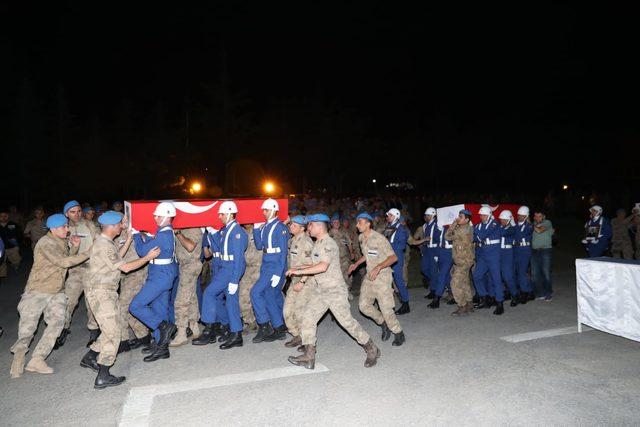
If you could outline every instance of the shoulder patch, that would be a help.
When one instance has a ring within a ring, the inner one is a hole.
[[[235,235],[236,240],[237,239],[240,239],[241,237],[241,236],[239,233]]]

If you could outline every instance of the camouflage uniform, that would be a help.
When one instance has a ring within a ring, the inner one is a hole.
[[[103,235],[99,235],[95,240],[92,247],[88,270],[86,277],[85,296],[87,302],[96,319],[101,332],[97,340],[90,345],[91,350],[98,353],[97,363],[104,366],[111,366],[115,361],[121,339],[120,312],[118,304],[118,289],[121,273],[120,268],[125,262],[121,257],[115,243]]]
[[[361,285],[359,300],[359,308],[361,312],[372,319],[380,326],[384,321],[394,334],[399,334],[402,330],[394,311],[395,302],[394,297],[394,292],[392,286],[392,268],[386,267],[380,271],[375,280],[371,281],[366,274]],[[388,240],[381,234],[371,229],[369,237],[362,234],[358,237],[362,251],[366,259],[366,268],[368,274],[371,271],[379,264],[395,254]],[[373,305],[377,299],[379,310]]]
[[[470,224],[458,225],[454,223],[448,229],[445,234],[445,239],[452,242],[452,255],[454,264],[451,271],[451,279],[450,284],[454,298],[459,307],[463,307],[471,303],[474,293],[471,282],[470,271],[475,261],[475,251],[473,243],[473,230]]]
[[[612,231],[611,248],[612,255],[617,258],[633,259],[633,248],[631,238],[629,232],[630,226],[629,221],[625,219],[613,218],[611,222]]]
[[[256,320],[251,301],[250,294],[254,285],[258,280],[262,263],[262,257],[263,253],[256,248],[252,231],[246,231],[248,236],[248,243],[245,255],[246,268],[239,284],[239,302],[243,324],[249,329],[253,328],[256,324]]]
[[[88,262],[86,262],[69,269],[68,276],[65,285],[65,294],[67,295],[68,301],[65,323],[65,329],[69,329],[74,310],[78,304],[79,299],[83,291],[85,280],[85,276],[88,271]],[[79,252],[82,253],[90,251],[93,241],[100,232],[94,223],[82,219],[77,223],[73,223],[69,221],[70,236],[78,235],[81,241]],[[97,330],[98,326],[88,304],[86,304],[88,317],[87,326],[90,330]]]
[[[349,275],[348,270],[351,263],[351,255],[349,249],[352,243],[349,239],[347,234],[341,229],[336,230],[334,229],[329,230],[329,234],[336,242],[338,246],[339,250],[339,255],[340,269],[343,275],[343,278],[349,289],[351,289],[352,283],[351,278]]]
[[[59,238],[48,232],[36,245],[34,252],[34,260],[24,293],[18,306],[20,317],[18,333],[18,339],[10,350],[17,356],[23,357],[27,350],[40,321],[40,317],[44,314],[44,320],[47,326],[32,355],[32,359],[45,359],[50,353],[64,326],[67,298],[63,291],[65,277],[67,269],[85,261],[88,257],[88,253],[78,254],[78,247],[74,248],[70,251],[67,240]]]
[[[370,337],[362,327],[353,317],[350,310],[347,287],[340,269],[339,250],[337,243],[329,235],[316,240],[312,252],[312,260],[314,264],[321,262],[328,262],[328,269],[323,273],[316,274],[310,288],[309,299],[302,318],[301,327],[302,345],[316,346],[316,338],[317,324],[327,310],[331,311],[337,321],[359,344],[364,345],[369,341]]]
[[[147,264],[139,269],[121,274],[119,301],[120,316],[121,336],[122,341],[135,338],[143,338],[149,334],[149,329],[129,312],[129,306],[134,297],[138,294],[147,278]],[[125,254],[123,259],[127,263],[137,260],[139,257],[135,250],[134,244],[132,243]],[[120,236],[116,240],[118,248],[122,247],[125,243],[128,237],[129,231],[124,229]]]
[[[47,229],[45,224],[45,220],[34,218],[26,224],[24,232],[25,235],[28,234],[31,241],[32,250],[34,249],[36,244],[42,237],[46,235]]]
[[[286,295],[283,311],[285,323],[290,333],[295,337],[299,337],[301,320],[309,295],[311,285],[312,277],[306,276],[293,276]],[[294,237],[289,241],[290,245],[288,254],[289,260],[289,269],[312,264],[311,253],[313,249],[313,241],[304,231],[299,235]],[[294,291],[293,286],[300,282],[302,283],[302,289],[299,291]]]
[[[199,310],[196,292],[197,280],[202,270],[202,263],[200,259],[202,251],[202,244],[203,234],[200,228],[191,228],[181,230],[182,235],[195,243],[195,247],[193,251],[189,252],[177,241],[175,254],[179,265],[179,283],[174,303],[175,323],[178,328],[185,328],[192,324],[198,323],[199,317]]]

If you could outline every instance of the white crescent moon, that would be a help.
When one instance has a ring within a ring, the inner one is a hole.
[[[192,204],[188,202],[175,202],[171,201],[177,210],[190,214],[198,214],[206,212],[212,208],[217,205],[218,201],[206,206],[197,206]]]

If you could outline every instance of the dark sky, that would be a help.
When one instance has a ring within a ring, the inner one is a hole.
[[[374,175],[382,182],[411,181],[422,191],[532,191],[546,191],[567,182],[577,189],[637,188],[640,183],[638,113],[637,27],[632,10],[594,9],[569,4],[438,8],[377,2],[202,2],[203,6],[78,2],[55,2],[37,8],[26,5],[2,6],[0,135],[9,165],[3,168],[2,197],[30,202],[44,195],[43,180],[63,187],[62,193],[88,195],[97,186],[95,197],[117,197],[123,193],[150,196],[168,192],[165,184],[180,176],[202,179],[229,191],[231,160],[253,161],[264,175],[286,182],[291,191],[322,187],[352,193],[364,187]],[[94,165],[117,162],[120,155],[127,166],[121,170]],[[190,119],[189,144],[185,145],[187,115]]]

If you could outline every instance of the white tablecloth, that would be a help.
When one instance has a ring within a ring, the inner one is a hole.
[[[640,262],[601,257],[590,259],[576,259],[578,322],[599,330],[637,341],[640,341]]]

